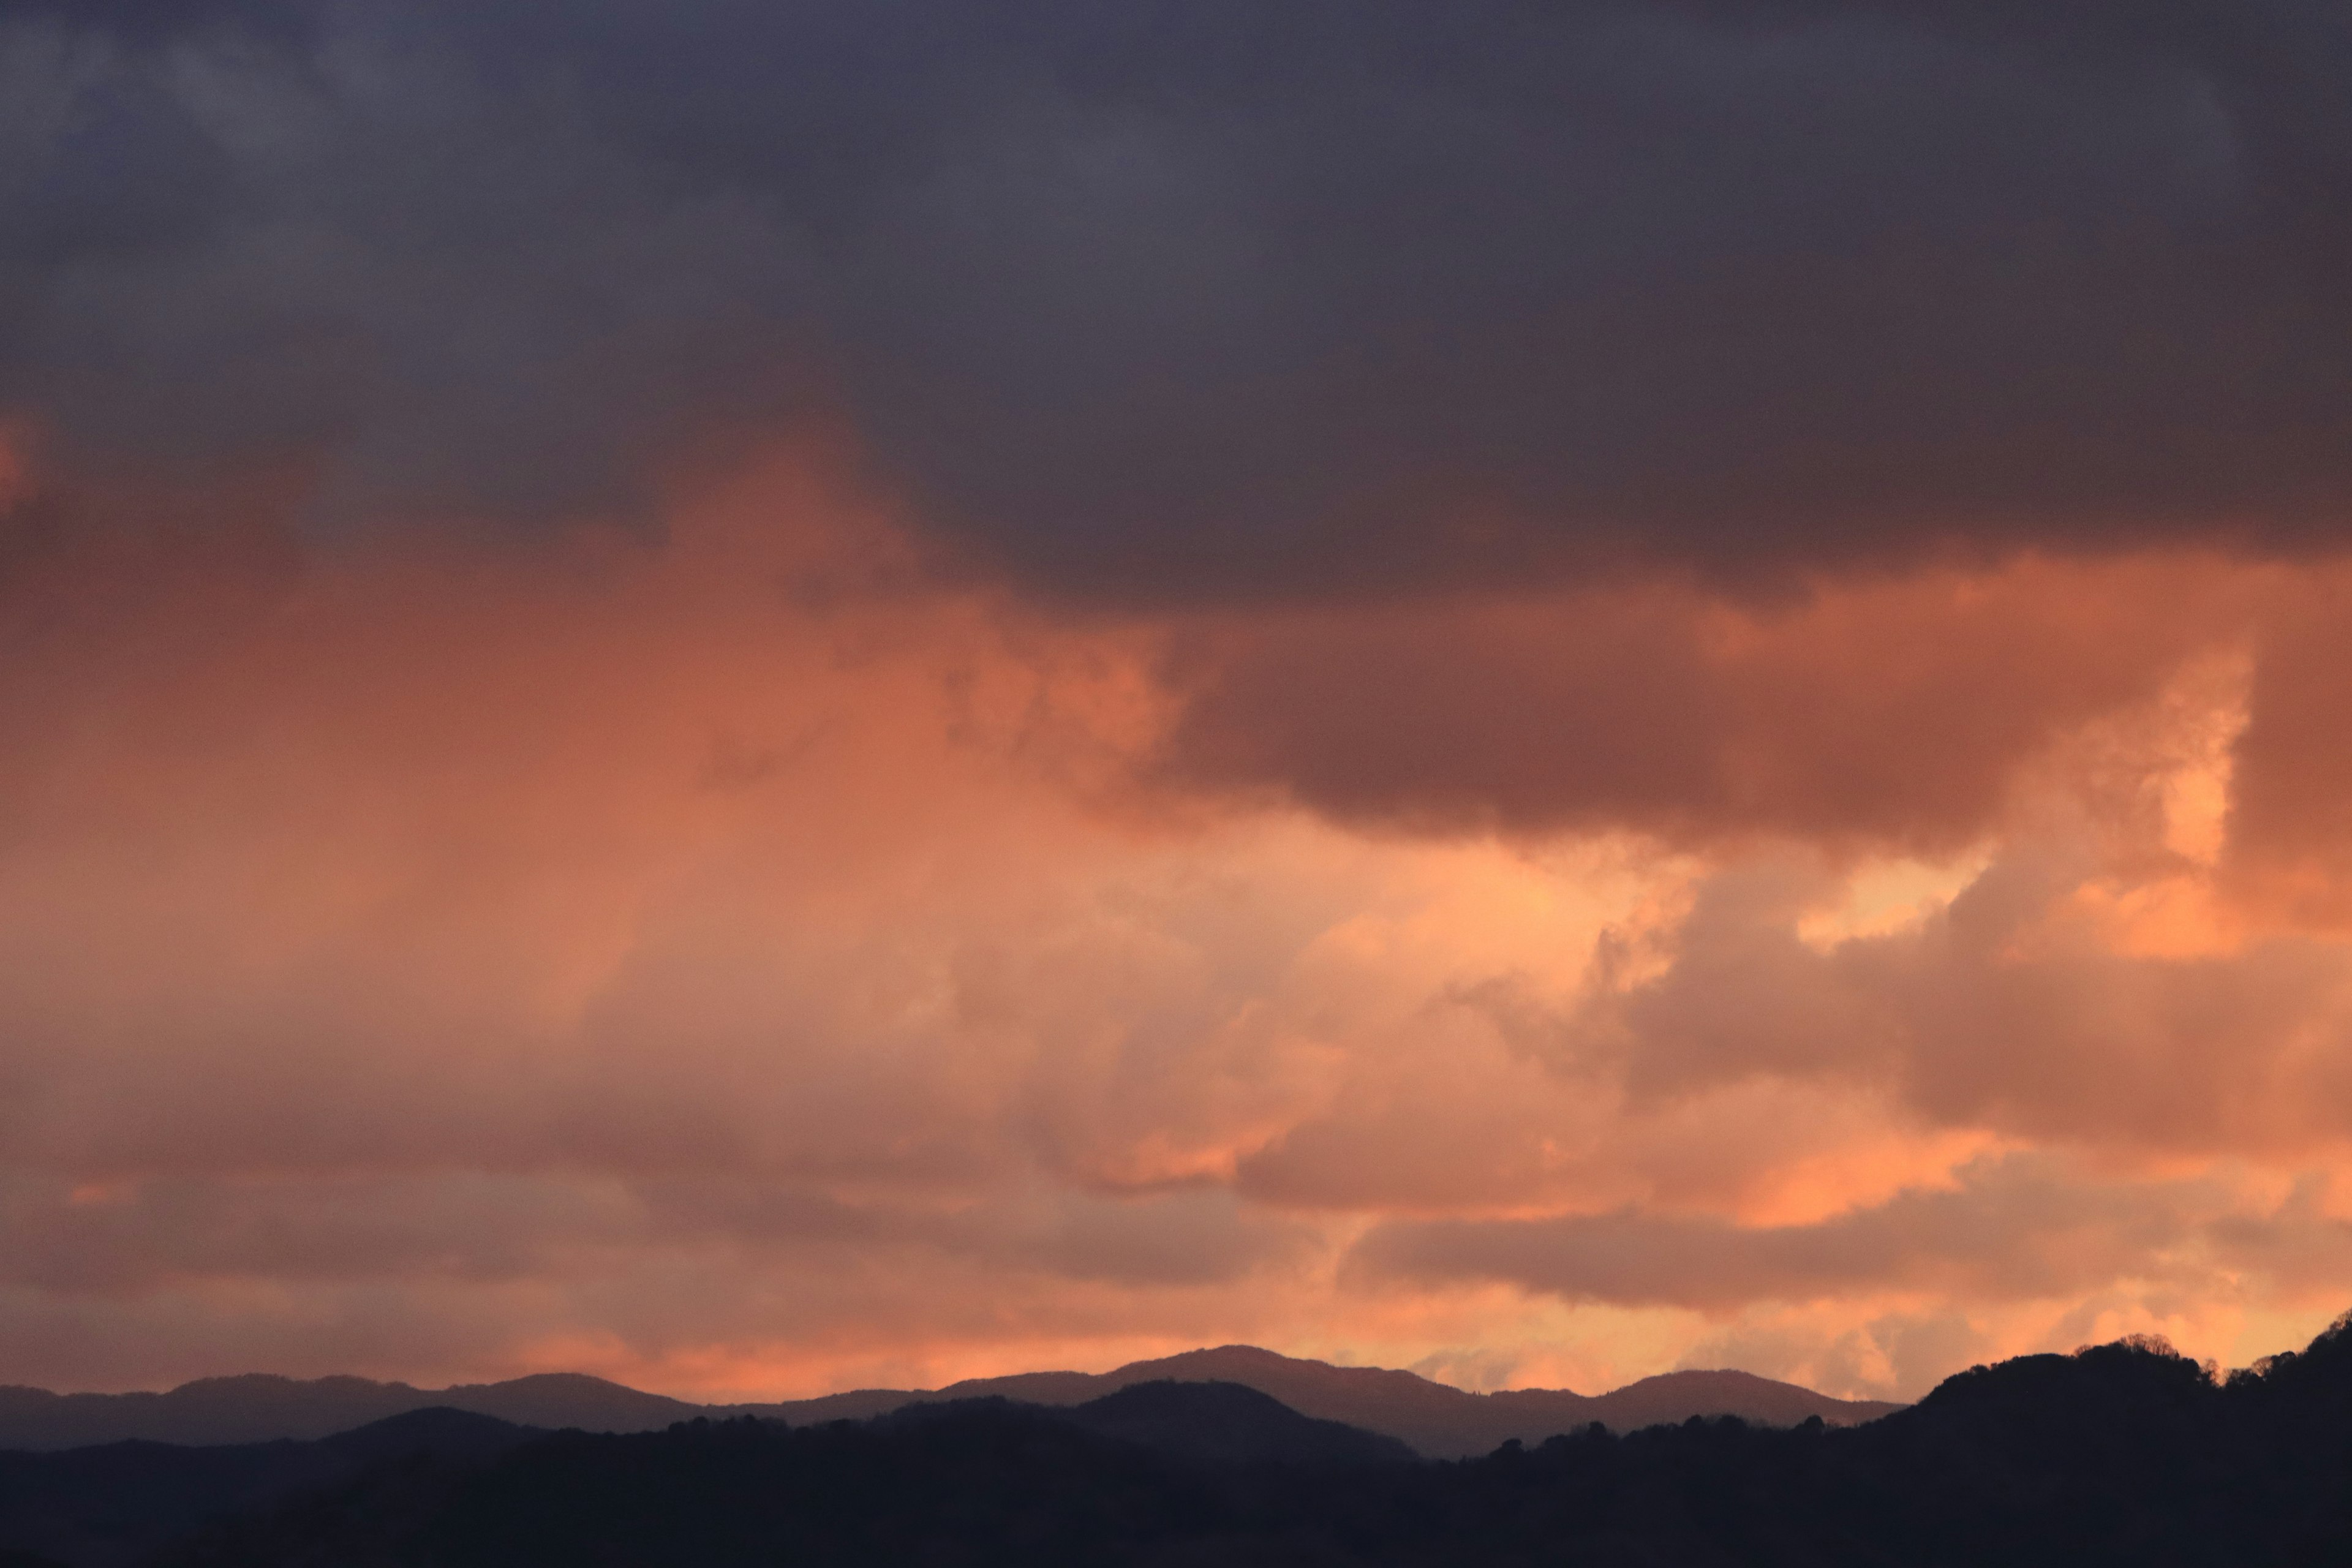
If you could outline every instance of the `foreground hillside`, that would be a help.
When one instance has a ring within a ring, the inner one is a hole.
[[[1480,1455],[1514,1437],[1528,1443],[1597,1422],[1619,1431],[1702,1415],[1735,1415],[1751,1422],[1790,1426],[1814,1415],[1837,1426],[1872,1419],[1900,1406],[1836,1398],[1738,1372],[1684,1372],[1652,1378],[1593,1397],[1559,1389],[1475,1394],[1401,1371],[1335,1366],[1246,1346],[1228,1346],[1128,1364],[1108,1373],[1043,1372],[968,1381],[938,1391],[866,1390],[778,1404],[698,1405],[580,1374],[546,1374],[435,1391],[346,1376],[304,1381],[260,1374],[201,1380],[164,1393],[57,1394],[41,1389],[0,1386],[0,1449],[54,1450],[129,1440],[202,1445],[320,1438],[426,1407],[457,1409],[522,1426],[616,1433],[655,1431],[691,1419],[752,1416],[799,1425],[869,1417],[920,1402],[992,1396],[1045,1405],[1075,1405],[1139,1384],[1165,1381],[1241,1384],[1318,1418],[1340,1421],[1398,1438],[1430,1458]]]
[[[261,1516],[218,1525],[155,1559],[160,1568],[533,1568],[595,1563],[642,1568],[751,1568],[754,1564],[1281,1564],[1412,1568],[1555,1563],[1775,1568],[2315,1564],[2352,1561],[2352,1333],[2340,1325],[2304,1352],[2220,1383],[2165,1348],[2128,1343],[2020,1360],[1954,1377],[1918,1405],[1855,1429],[1698,1421],[1619,1436],[1599,1428],[1463,1462],[1415,1463],[1351,1447],[1348,1437],[1239,1396],[1163,1384],[1132,1392],[1124,1413],[967,1401],[907,1410],[877,1421],[793,1429],[757,1420],[690,1423],[656,1435],[541,1436],[486,1458],[423,1453],[389,1460]]]
[[[410,1412],[319,1441],[192,1447],[131,1441],[50,1453],[0,1453],[0,1568],[35,1568],[52,1563],[70,1568],[131,1568],[212,1520],[268,1511],[290,1497],[326,1492],[383,1464],[440,1463],[457,1474],[544,1434],[469,1413],[440,1409]]]
[[[471,1413],[438,1408],[407,1413],[320,1441],[196,1447],[126,1442],[52,1453],[0,1453],[0,1568],[133,1568],[206,1527],[242,1516],[265,1517],[289,1500],[302,1500],[296,1517],[341,1519],[328,1561],[340,1565],[352,1552],[363,1560],[398,1538],[389,1521],[507,1453],[550,1435]],[[1396,1439],[1300,1415],[1261,1393],[1232,1384],[1140,1384],[1050,1415],[1055,1427],[1191,1465],[1223,1468],[1278,1466],[1349,1469],[1413,1466],[1417,1456]],[[986,1399],[922,1406],[876,1418],[887,1447],[917,1426],[964,1418],[1000,1425],[1021,1408]],[[238,1527],[227,1531],[225,1563],[258,1552]],[[737,1421],[737,1432],[782,1431],[776,1425]]]

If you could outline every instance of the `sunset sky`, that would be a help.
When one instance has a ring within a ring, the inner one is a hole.
[[[1604,1388],[1676,1366],[1734,1366],[1853,1397],[1912,1398],[1973,1362],[2144,1331],[2230,1364],[2293,1346],[2352,1305],[2352,33],[2342,0],[0,0],[0,1383],[114,1391],[247,1370],[447,1382],[574,1369],[687,1397],[778,1397],[1124,1360],[1234,1341],[1486,1387]]]

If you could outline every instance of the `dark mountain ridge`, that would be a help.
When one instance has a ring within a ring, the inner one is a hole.
[[[543,1433],[473,1413],[431,1407],[407,1412],[315,1441],[282,1439],[249,1444],[185,1446],[134,1439],[61,1451],[0,1453],[0,1568],[12,1550],[77,1568],[127,1568],[209,1521],[268,1508],[289,1496],[341,1482],[378,1466],[427,1458],[458,1467],[480,1465]]]
[[[1162,1380],[1131,1384],[1081,1405],[1055,1406],[1017,1402],[997,1396],[909,1405],[872,1419],[878,1429],[887,1430],[977,1410],[1025,1409],[1050,1413],[1051,1417],[1102,1436],[1130,1442],[1178,1458],[1210,1464],[1274,1464],[1350,1466],[1415,1463],[1421,1456],[1397,1438],[1333,1421],[1310,1417],[1253,1388],[1233,1383]]]
[[[428,1407],[319,1440],[199,1447],[130,1441],[48,1453],[0,1453],[0,1553],[24,1551],[68,1568],[130,1568],[181,1537],[309,1495],[298,1510],[363,1474],[375,1491],[392,1493],[408,1511],[446,1493],[457,1479],[548,1433],[468,1412]],[[907,1405],[874,1420],[877,1432],[903,1433],[933,1425],[1033,1427],[1037,1420],[1203,1466],[1349,1467],[1417,1465],[1420,1458],[1396,1439],[1300,1415],[1261,1393],[1232,1384],[1160,1382],[1133,1385],[1081,1405],[1050,1408],[992,1397]],[[369,1515],[380,1526],[384,1510],[379,1505]]]
[[[1302,1413],[1397,1436],[1429,1458],[1484,1455],[1506,1441],[1535,1442],[1597,1422],[1619,1432],[1695,1416],[1733,1415],[1758,1425],[1792,1426],[1813,1416],[1840,1426],[1874,1419],[1903,1407],[1884,1402],[1840,1400],[1813,1391],[1735,1371],[1688,1371],[1647,1378],[1599,1396],[1561,1390],[1519,1390],[1477,1394],[1401,1371],[1340,1366],[1284,1356],[1252,1346],[1226,1346],[1131,1363],[1107,1373],[1047,1373],[963,1382],[940,1391],[945,1398],[992,1394],[1045,1405],[1073,1404],[1139,1381],[1227,1381],[1257,1389]],[[849,1413],[856,1401],[885,1395],[846,1394],[769,1407],[787,1419],[800,1422]]]
[[[581,1374],[540,1374],[498,1383],[429,1390],[346,1376],[301,1381],[266,1373],[196,1380],[163,1393],[59,1394],[22,1386],[0,1386],[0,1449],[54,1450],[129,1440],[195,1445],[246,1444],[284,1439],[314,1440],[408,1412],[434,1408],[460,1410],[522,1426],[613,1431],[654,1430],[713,1413],[711,1409]]]
[[[216,1527],[156,1562],[161,1568],[554,1568],[592,1562],[652,1568],[895,1563],[1244,1568],[1494,1568],[1549,1562],[1615,1568],[2263,1568],[2352,1562],[2352,1330],[2340,1323],[2305,1351],[2220,1379],[2159,1344],[2130,1342],[1971,1370],[1948,1381],[1919,1405],[1853,1428],[1811,1420],[1790,1429],[1700,1418],[1619,1436],[1598,1426],[1470,1460],[1423,1463],[1255,1462],[1144,1445],[1108,1430],[1138,1413],[1165,1436],[1200,1420],[1260,1416],[1256,1395],[1176,1384],[1150,1384],[1074,1410],[980,1398],[913,1408],[879,1421],[794,1428],[761,1421],[696,1422],[652,1435],[562,1434],[523,1444],[485,1462],[382,1465],[278,1511]]]
[[[615,1433],[660,1430],[680,1421],[747,1415],[802,1424],[868,1417],[919,1402],[994,1396],[1045,1405],[1076,1405],[1139,1383],[1239,1383],[1304,1414],[1389,1435],[1432,1458],[1482,1454],[1510,1439],[1532,1442],[1597,1421],[1617,1431],[1704,1415],[1734,1415],[1759,1424],[1792,1425],[1815,1415],[1838,1426],[1873,1419],[1900,1405],[1840,1399],[1738,1372],[1684,1372],[1646,1379],[1596,1397],[1557,1389],[1473,1394],[1405,1372],[1329,1365],[1246,1346],[1225,1346],[1130,1363],[1106,1373],[1042,1372],[961,1382],[936,1391],[865,1390],[783,1403],[698,1405],[580,1374],[547,1374],[436,1390],[346,1376],[304,1381],[260,1374],[199,1380],[164,1393],[58,1394],[34,1388],[0,1387],[0,1448],[54,1450],[129,1439],[190,1444],[220,1444],[321,1437],[410,1410],[443,1406],[526,1426]]]

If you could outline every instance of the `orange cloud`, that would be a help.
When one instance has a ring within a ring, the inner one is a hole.
[[[1540,833],[1632,827],[1685,843],[1780,833],[1834,843],[1934,850],[1961,847],[1999,823],[2019,774],[2068,731],[2157,693],[2186,660],[2248,635],[2269,574],[2190,555],[2093,563],[2021,558],[1997,569],[1822,580],[1788,602],[1737,603],[1670,582],[1515,598],[1449,599],[1276,615],[1203,629],[1176,667],[1189,701],[1162,764],[1185,782],[1270,793],[1353,822]]]
[[[108,1386],[249,1368],[457,1377],[576,1363],[680,1390],[782,1394],[1132,1356],[1232,1339],[1496,1380],[1629,1377],[1714,1352],[1857,1391],[1916,1391],[1955,1361],[2109,1320],[2291,1337],[2309,1302],[2352,1286],[2339,1210],[2348,963],[2324,904],[2275,899],[2256,873],[2292,862],[2333,888],[2316,681],[2333,646],[2313,580],[2197,557],[1829,579],[1787,604],[1729,602],[1655,582],[1483,603],[1084,618],[934,573],[887,516],[798,455],[678,499],[659,538],[577,533],[522,549],[405,537],[299,549],[268,529],[180,531],[147,500],[115,498],[109,529],[14,514],[0,727],[0,1378]]]

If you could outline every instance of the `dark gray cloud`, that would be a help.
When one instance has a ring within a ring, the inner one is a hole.
[[[0,400],[56,427],[62,448],[112,462],[291,465],[310,476],[313,520],[623,508],[654,469],[729,434],[845,417],[890,483],[975,555],[1062,589],[1131,597],[1495,579],[1648,557],[1730,572],[1902,555],[1932,540],[2095,545],[2170,534],[2324,541],[2352,499],[2352,291],[2347,289],[2352,34],[2334,0],[2178,0],[2154,6],[1811,3],[1152,5],[869,4],[223,4],[8,6],[0,28],[0,200],[21,217],[0,249]]]

